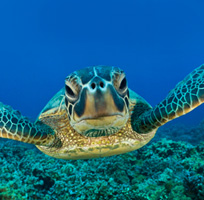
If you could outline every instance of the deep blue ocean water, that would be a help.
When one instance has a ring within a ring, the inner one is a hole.
[[[88,66],[99,65],[107,65],[121,67],[126,73],[129,87],[144,98],[153,106],[160,102],[176,84],[197,67],[204,63],[204,1],[200,0],[153,0],[105,0],[101,1],[65,0],[56,1],[50,0],[37,0],[33,1],[23,0],[16,1],[12,0],[0,1],[0,101],[17,109],[24,115],[34,120],[42,109],[54,94],[64,87],[64,80],[71,72]],[[133,186],[132,179],[135,175],[137,180],[147,180],[147,186],[150,180],[146,177],[155,178],[156,189],[161,187],[158,183],[164,182],[163,177],[171,179],[178,169],[180,178],[186,184],[187,196],[191,196],[191,189],[194,195],[200,194],[199,199],[204,199],[204,180],[203,147],[191,147],[190,143],[196,133],[195,143],[202,139],[203,124],[193,129],[185,128],[196,126],[204,119],[204,104],[190,113],[169,123],[173,128],[164,130],[157,134],[162,139],[165,133],[170,135],[168,139],[173,139],[177,136],[180,141],[183,137],[190,144],[183,144],[166,141],[150,146],[145,154],[146,149],[117,157],[85,161],[63,161],[46,157],[38,151],[24,147],[13,147],[9,149],[10,144],[1,140],[2,157],[9,167],[1,163],[5,171],[2,176],[11,189],[17,187],[7,181],[7,173],[13,177],[17,178],[21,193],[14,192],[22,196],[13,199],[21,199],[29,194],[29,184],[34,183],[34,188],[42,195],[46,194],[51,196],[49,192],[54,188],[55,189],[62,184],[66,185],[58,188],[60,194],[68,186],[72,180],[67,174],[71,174],[78,182],[72,184],[72,188],[69,192],[75,200],[74,187],[78,192],[82,190],[75,187],[82,179],[83,191],[88,192],[90,187],[84,187],[89,181],[92,171],[98,169],[98,173],[92,175],[99,181],[99,185],[108,183],[117,189],[122,185],[126,190],[126,178],[130,176],[129,185]],[[131,174],[126,177],[118,167],[122,163],[132,167]],[[170,160],[174,150],[179,155],[185,155],[186,157],[179,156],[179,162]],[[195,168],[188,164],[190,155],[196,157]],[[103,179],[106,174],[106,166],[110,166],[108,176],[115,175],[108,181]],[[143,168],[151,171],[150,175],[146,174],[142,177],[138,178]],[[10,174],[6,168],[18,166],[23,171],[15,170]],[[160,166],[164,176],[155,177],[156,171]],[[202,182],[202,189],[195,190],[191,188],[192,181],[196,187]],[[169,194],[173,184],[167,183],[165,189]],[[115,186],[110,180],[117,177],[121,178]],[[29,173],[34,177],[31,182],[25,178]],[[3,186],[8,187],[0,184],[0,193],[5,192]],[[166,146],[174,148],[166,154]],[[175,185],[175,192],[183,194]],[[21,187],[20,183],[26,187],[25,192]],[[34,195],[29,199],[40,198]],[[45,179],[35,181],[41,176]],[[143,158],[140,154],[146,159],[143,167]],[[48,185],[54,181],[56,185]],[[189,169],[193,167],[192,174]],[[46,183],[44,188],[42,180]],[[198,176],[195,172],[203,175]],[[169,169],[165,164],[170,165]],[[33,166],[32,158],[35,162]],[[158,167],[153,166],[158,163]]]
[[[140,1],[131,0],[127,1],[116,0],[104,1],[56,1],[44,0],[28,1],[24,0],[18,1],[9,0],[0,2],[0,56],[1,68],[0,101],[19,110],[28,117],[35,118],[47,102],[58,90],[64,86],[64,79],[71,72],[84,67],[101,64],[118,66],[125,70],[128,78],[129,87],[142,96],[152,105],[159,103],[174,86],[195,68],[204,63],[204,32],[203,1],[184,1],[160,0],[152,1],[148,0]],[[180,119],[183,123],[196,124],[203,119],[203,105],[189,115]]]

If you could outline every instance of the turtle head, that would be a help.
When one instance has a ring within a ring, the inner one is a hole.
[[[94,67],[90,67],[74,72],[67,77],[65,81],[65,102],[71,126],[79,133],[85,136],[94,137],[107,136],[112,134],[116,132],[123,127],[126,123],[129,117],[129,111],[128,107],[129,103],[129,94],[126,77],[124,72],[120,69],[116,67],[98,66]]]

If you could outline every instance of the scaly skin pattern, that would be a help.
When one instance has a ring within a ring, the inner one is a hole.
[[[9,106],[0,103],[0,137],[5,138],[16,140],[20,141],[37,145],[44,145],[49,146],[55,144],[57,140],[53,130],[49,127],[41,123],[37,124],[32,123],[30,120],[20,114],[20,112],[13,109]]]
[[[204,65],[202,65],[196,69],[191,73],[182,81],[176,85],[175,89],[172,90],[165,99],[152,109],[148,110],[135,119],[132,118],[132,123],[133,129],[139,133],[148,133],[154,129],[159,127],[171,120],[187,113],[191,111],[197,107],[204,102]],[[137,112],[135,109],[133,112]]]
[[[44,153],[53,157],[64,159],[85,159],[109,156],[128,152],[140,148],[149,142],[155,136],[156,129],[148,134],[139,134],[133,131],[130,120],[130,118],[124,127],[116,133],[110,136],[94,137],[87,137],[80,134],[71,127],[67,114],[64,102],[63,90],[60,90],[51,100],[39,116],[38,120],[34,123],[30,122],[27,118],[23,117],[19,112],[14,110],[9,106],[0,104],[0,118],[1,122],[0,127],[0,137],[7,138],[34,144]],[[131,112],[135,104],[139,102],[142,104],[147,104],[147,107],[150,107],[144,100],[133,92],[130,91],[130,111]]]
[[[52,115],[43,116],[43,115],[39,117],[39,120],[56,130],[57,137],[59,137],[62,143],[62,148],[51,147],[53,148],[38,145],[37,148],[43,152],[48,155],[56,158],[67,159],[86,159],[103,157],[115,155],[124,153],[132,151],[140,148],[145,145],[153,138],[155,134],[157,129],[152,131],[147,134],[139,134],[135,132],[132,128],[131,123],[129,119],[126,125],[116,133],[108,136],[94,137],[87,137],[80,134],[73,129],[68,121],[67,114],[65,110],[59,110],[55,113],[52,113]],[[58,125],[56,128],[56,123]]]

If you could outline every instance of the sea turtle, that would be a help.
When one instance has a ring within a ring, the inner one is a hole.
[[[34,123],[27,118],[22,116],[19,112],[4,104],[0,103],[0,137],[7,138],[33,144],[39,149],[46,154],[56,158],[67,159],[85,159],[109,156],[129,152],[139,148],[148,143],[154,136],[158,128],[167,122],[189,112],[204,102],[204,65],[201,65],[190,74],[173,89],[169,93],[166,98],[153,108],[140,96],[128,88],[125,73],[117,67],[99,66],[88,67],[72,73],[65,80],[65,87],[58,92],[48,103],[39,115],[37,119]]]

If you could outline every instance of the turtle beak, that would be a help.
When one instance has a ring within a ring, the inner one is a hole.
[[[82,92],[81,93],[81,97],[79,102],[75,105],[73,119],[78,122],[84,120],[98,119],[102,117],[119,116],[123,116],[125,115],[127,111],[125,106],[125,102],[122,99],[117,93],[115,89],[111,84],[107,84],[104,80],[98,77],[96,77],[89,83],[88,87],[84,88]]]

